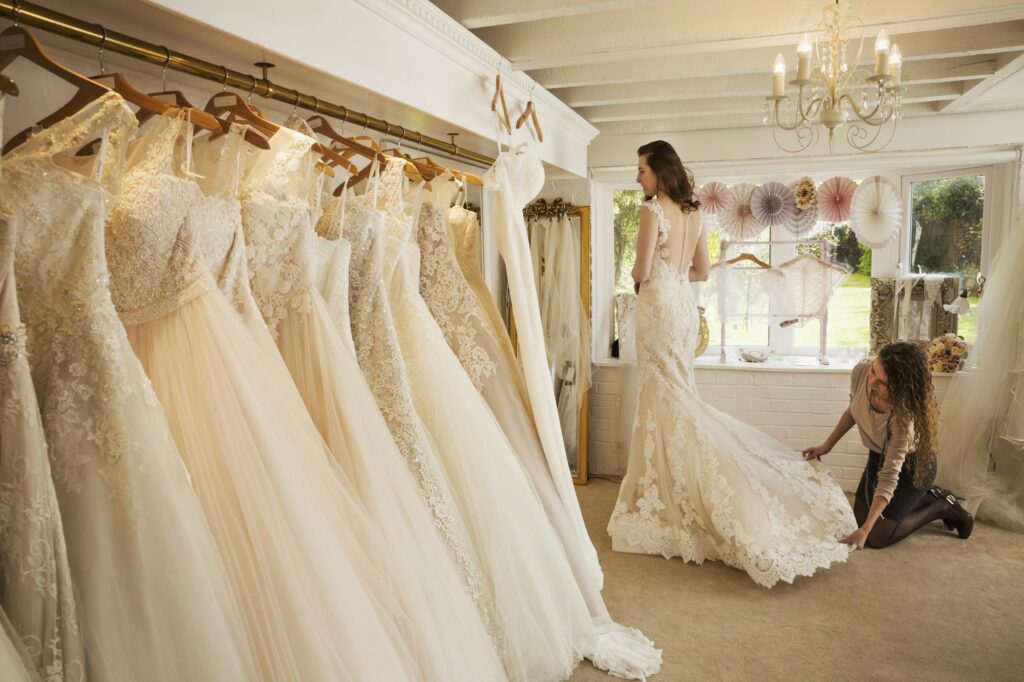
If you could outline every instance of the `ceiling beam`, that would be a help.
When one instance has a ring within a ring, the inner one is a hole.
[[[633,10],[657,4],[664,4],[665,0],[563,0],[555,5],[548,0],[435,0],[434,3],[447,14],[469,29],[477,29],[536,21],[558,19],[628,9]]]
[[[764,96],[770,89],[770,76],[766,73],[694,78],[684,78],[605,85],[596,85],[562,89],[555,94],[572,108],[634,103],[680,101],[727,97]],[[904,73],[903,85],[910,86],[983,79],[995,73],[996,61],[990,58],[968,57],[956,59],[909,63]],[[789,75],[795,78],[795,72]]]
[[[750,3],[743,0],[721,0],[717,3],[690,3],[683,14],[677,5],[653,7],[641,13],[625,10],[571,19],[556,19],[523,27],[517,25],[478,30],[477,35],[508,58],[518,70],[534,70],[555,67],[760,48],[794,48],[803,32],[814,27],[820,19],[819,9],[778,4],[772,7],[773,14],[751,10]],[[995,7],[964,10],[962,0],[904,0],[898,3],[873,0],[868,7],[857,7],[858,15],[871,21],[865,25],[865,35],[872,36],[882,27],[902,42],[902,36],[917,33],[968,29],[1024,20],[1024,3],[1006,1]],[[866,49],[871,49],[869,36]]]
[[[762,93],[754,96],[740,97],[727,97],[679,102],[636,103],[576,108],[577,112],[593,124],[623,121],[640,121],[661,119],[726,116],[741,113],[763,114],[766,101]],[[963,83],[942,83],[940,84],[907,87],[902,98],[904,105],[955,100],[963,95]]]
[[[993,75],[968,89],[958,98],[943,105],[939,108],[942,113],[957,113],[969,110],[983,98],[987,93],[1024,69],[1024,53],[1006,61],[1001,66]]]

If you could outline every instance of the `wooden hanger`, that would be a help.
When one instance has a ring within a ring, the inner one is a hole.
[[[772,266],[764,262],[754,255],[749,253],[743,253],[735,257],[726,261],[729,265],[744,261],[749,261],[764,269],[771,269]]]
[[[495,77],[495,91],[491,103],[491,110],[497,114],[501,123],[505,128],[507,133],[511,134],[512,129],[507,105],[501,80],[500,72]],[[497,105],[499,100],[502,108],[502,113],[498,114]]]
[[[211,97],[204,108],[205,112],[213,115],[223,123],[239,122],[249,126],[265,138],[270,138],[278,131],[279,126],[265,119],[260,112],[245,99],[236,93],[225,90]],[[253,77],[253,85],[250,95],[257,85],[257,81]]]
[[[313,132],[319,135],[322,135],[332,141],[341,144],[345,138],[336,132],[327,120],[322,116],[317,113],[306,121]],[[356,174],[358,170],[357,166],[349,161],[345,156],[343,151],[336,149],[332,146],[328,148],[336,155],[327,161],[327,165],[332,166],[336,165],[341,167],[352,175]]]
[[[4,75],[0,74],[0,93],[14,97],[19,96],[19,90],[14,80]]]
[[[55,112],[36,123],[33,127],[24,130],[13,136],[3,148],[4,153],[15,148],[24,142],[35,128],[47,128],[75,113],[87,104],[109,92],[109,88],[71,70],[55,61],[48,55],[34,36],[20,26],[10,26],[0,34],[0,71],[2,71],[18,57],[24,58],[63,80],[77,87],[77,91],[68,102]]]
[[[533,102],[532,94],[523,112],[517,120],[515,125],[516,129],[520,129],[529,117],[539,142],[543,142],[543,135],[536,112],[536,108]]]

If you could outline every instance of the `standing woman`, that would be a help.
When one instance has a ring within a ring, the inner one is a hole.
[[[800,454],[764,433],[711,407],[701,399],[694,378],[694,352],[698,340],[699,320],[690,282],[708,277],[708,251],[691,177],[671,145],[657,140],[638,149],[638,180],[648,198],[641,212],[633,277],[639,288],[636,316],[638,395],[627,470],[608,529],[616,551],[676,556],[695,563],[716,559],[745,571],[757,583],[769,588],[779,581],[789,582],[846,559],[850,548],[837,541],[856,526],[845,495],[821,465],[804,461]]]
[[[860,527],[841,541],[859,549],[865,546],[878,549],[893,545],[932,521],[942,520],[947,528],[956,530],[960,538],[966,539],[972,532],[974,517],[960,506],[955,495],[932,486],[936,474],[937,414],[931,377],[923,350],[913,342],[895,342],[882,347],[875,360],[862,362],[852,371],[850,405],[825,443],[802,451],[806,459],[818,459],[828,452],[855,424],[870,454],[856,493],[853,512]]]

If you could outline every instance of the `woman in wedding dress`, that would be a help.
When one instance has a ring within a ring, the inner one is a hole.
[[[857,528],[845,495],[823,467],[811,465],[780,442],[702,402],[693,375],[694,350],[698,335],[698,313],[689,282],[707,276],[708,264],[707,246],[688,173],[670,144],[658,140],[638,149],[639,181],[649,199],[643,206],[633,274],[640,287],[636,314],[639,390],[627,471],[608,528],[616,551],[679,556],[688,561],[719,560],[747,572],[756,583],[769,588],[780,580],[788,582],[847,558],[849,548],[837,540]]]

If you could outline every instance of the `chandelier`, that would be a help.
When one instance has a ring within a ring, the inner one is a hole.
[[[875,43],[873,72],[860,67],[864,49],[863,21],[850,15],[848,3],[838,1],[823,8],[823,18],[813,38],[805,32],[797,48],[797,74],[788,84],[796,87],[795,98],[786,93],[786,61],[780,52],[774,61],[773,94],[765,99],[764,124],[771,123],[774,141],[784,152],[799,153],[817,143],[823,129],[827,131],[830,152],[835,152],[835,137],[845,135],[848,146],[861,151],[879,151],[892,141],[897,120],[901,118],[901,74],[902,56],[898,45],[890,42],[884,29],[879,31]],[[855,29],[859,35],[859,47],[852,63],[847,58],[848,44]],[[779,130],[794,133],[797,148],[786,147],[779,139]],[[812,51],[817,63],[812,75],[810,62]]]

